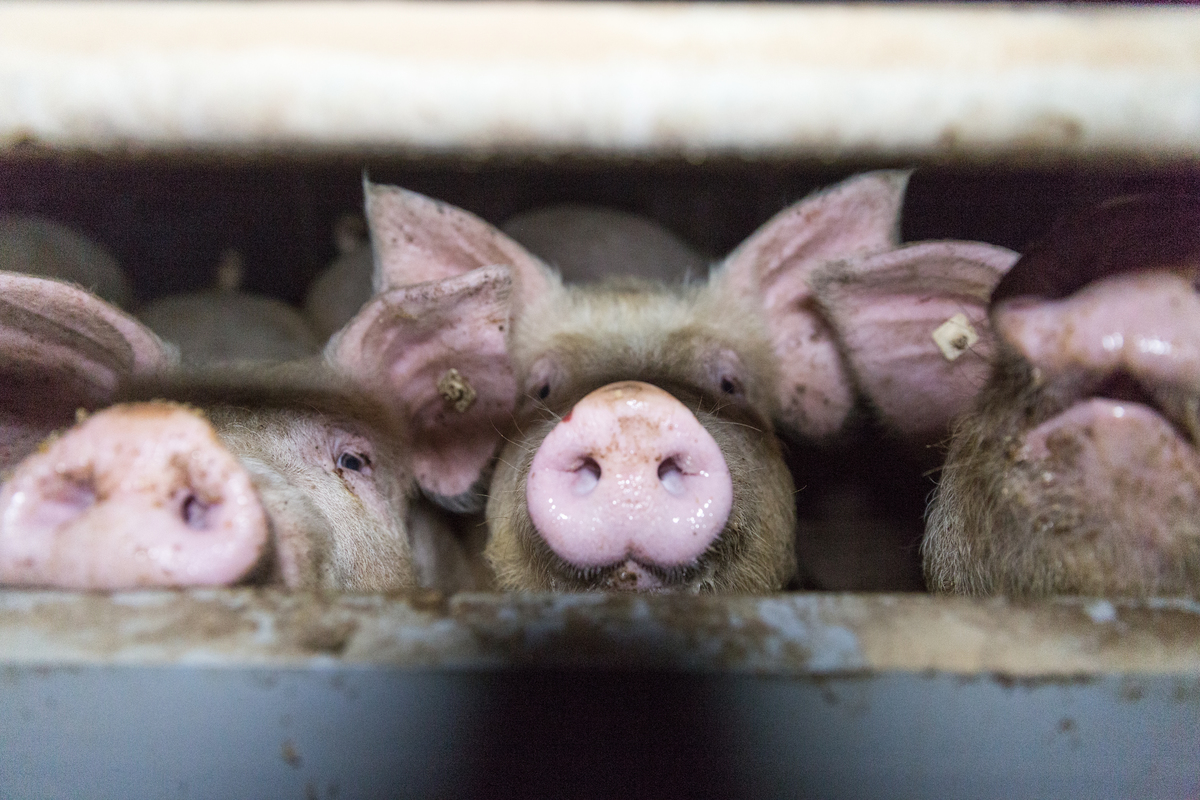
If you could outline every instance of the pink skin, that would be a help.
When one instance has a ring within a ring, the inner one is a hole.
[[[668,568],[692,564],[723,530],[732,505],[732,481],[718,444],[684,405],[664,390],[643,382],[623,382],[606,385],[583,398],[546,438],[533,459],[527,481],[527,503],[533,523],[551,549],[569,563],[580,568],[599,567],[630,559],[635,570],[639,564]]]
[[[269,524],[246,471],[218,441],[209,423],[196,412],[178,405],[158,402],[118,406],[99,412],[24,460],[0,492],[0,584],[99,590],[117,590],[147,587],[224,585],[238,581],[255,567],[267,546]]]
[[[1133,378],[1159,407],[1132,401],[1087,396],[1025,433],[1017,458],[1035,482],[1026,490],[1055,496],[1095,498],[1082,512],[1084,520],[1102,520],[1121,529],[1125,540],[1148,548],[1169,547],[1180,510],[1200,507],[1200,454],[1180,429],[1196,434],[1196,407],[1187,408],[1180,398],[1195,398],[1200,386],[1200,301],[1189,279],[1166,271],[1114,276],[1088,286],[1066,299],[1051,302],[1019,298],[1000,304],[994,314],[998,331],[1050,381],[1060,376],[1101,379],[1119,370]],[[1130,507],[1138,509],[1131,517],[1117,516]]]
[[[1129,541],[1149,546],[1171,546],[1169,520],[1179,509],[1200,507],[1200,460],[1193,446],[1176,433],[1170,424],[1157,413],[1141,404],[1095,398],[1081,402],[1028,432],[1017,458],[1041,470],[1036,476],[1041,491],[1058,489],[1079,497],[1107,498],[1116,496],[1137,498],[1137,512],[1132,518],[1119,520]],[[1113,519],[1106,509],[1100,515]]]
[[[1028,298],[1015,298],[999,305],[993,315],[997,331],[1036,366],[1051,375],[1082,371],[1097,373],[1123,369],[1147,386],[1165,383],[1193,393],[1200,390],[1200,297],[1188,278],[1165,271],[1116,276],[1088,286],[1067,299],[1050,302]]]

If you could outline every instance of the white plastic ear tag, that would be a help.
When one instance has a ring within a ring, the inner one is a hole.
[[[932,332],[932,338],[938,346],[946,360],[953,361],[965,352],[979,340],[979,335],[963,313],[958,313],[947,320]]]

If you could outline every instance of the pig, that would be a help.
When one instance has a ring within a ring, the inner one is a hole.
[[[118,307],[128,308],[132,301],[132,291],[127,277],[114,256],[103,247],[75,230],[41,215],[0,215],[0,271],[14,271],[54,278],[78,284]]]
[[[620,275],[675,282],[706,273],[707,263],[690,245],[658,224],[634,214],[596,206],[565,204],[529,210],[506,220],[501,230],[541,260],[554,266],[567,283],[595,282]],[[311,285],[305,301],[305,315],[316,334],[324,340],[346,324],[379,287],[373,285],[374,263],[370,243],[357,234],[361,217],[343,216],[335,226],[335,239],[340,255]]]
[[[405,423],[390,406],[353,386],[337,361],[311,360],[218,375],[178,372],[173,351],[139,322],[95,297],[64,283],[5,273],[0,276],[0,354],[4,386],[5,483],[0,491],[0,583],[87,589],[124,589],[154,586],[269,584],[305,590],[386,591],[429,585],[446,590],[478,585],[468,555],[441,513],[419,497]],[[372,359],[401,352],[377,348],[352,352],[356,365],[384,371],[390,366]],[[411,316],[398,315],[382,333],[394,342],[411,323]],[[80,421],[55,435],[78,415]]]
[[[676,283],[707,274],[708,262],[688,244],[667,229],[644,217],[611,208],[579,204],[561,204],[526,211],[507,220],[500,229],[547,265],[553,266],[565,283],[586,283],[599,282],[618,275],[634,276],[653,281]]]
[[[333,263],[314,279],[308,290],[304,303],[304,315],[310,327],[321,341],[325,342],[351,319],[372,295],[373,257],[366,235],[366,224],[360,213],[340,216],[334,226],[334,240],[338,254]]]
[[[615,590],[701,592],[769,592],[785,587],[796,573],[794,487],[780,440],[833,441],[866,403],[912,438],[938,436],[979,386],[989,344],[982,307],[988,292],[1017,256],[1001,247],[963,242],[899,243],[897,222],[908,172],[879,172],[858,176],[798,203],[766,223],[703,280],[669,284],[628,277],[590,285],[572,285],[509,236],[462,210],[396,187],[364,184],[379,294],[338,337],[351,349],[388,306],[387,293],[406,286],[433,294],[475,286],[479,306],[456,316],[454,330],[429,329],[430,340],[456,341],[460,352],[411,382],[376,376],[426,432],[449,447],[426,481],[446,504],[465,506],[485,494],[489,537],[485,553],[502,588],[518,590]]]
[[[230,249],[223,254],[217,269],[216,288],[204,291],[160,297],[143,306],[136,316],[158,336],[178,346],[184,365],[199,367],[242,362],[287,361],[317,355],[321,349],[321,344],[303,316],[293,307],[278,299],[239,291],[244,270],[240,253]]]
[[[1118,198],[1065,219],[1025,253],[992,294],[990,316],[999,344],[989,376],[973,407],[958,424],[928,519],[923,558],[929,586],[934,592],[1035,597],[1062,593],[1127,596],[1166,595],[1200,596],[1200,459],[1197,455],[1200,372],[1200,197],[1140,195]]]

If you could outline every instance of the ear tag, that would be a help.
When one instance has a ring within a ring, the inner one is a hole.
[[[477,393],[464,376],[456,369],[450,367],[441,377],[436,384],[437,390],[444,399],[447,405],[452,406],[457,413],[464,413],[469,409],[476,399]]]
[[[954,361],[965,352],[979,340],[979,336],[964,313],[956,313],[932,332],[932,339],[937,345],[947,361]]]

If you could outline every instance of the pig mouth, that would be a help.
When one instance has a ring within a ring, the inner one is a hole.
[[[1148,387],[1123,370],[1117,370],[1086,391],[1080,391],[1057,412],[1030,429],[1024,437],[1027,446],[1035,446],[1053,433],[1076,426],[1088,427],[1098,421],[1102,427],[1134,425],[1168,434],[1174,442],[1195,452],[1200,443],[1200,395],[1180,391],[1170,386]],[[1089,435],[1096,434],[1093,426]]]
[[[1158,551],[1194,530],[1200,513],[1200,453],[1197,449],[1197,398],[1162,390],[1149,390],[1126,376],[1116,375],[1025,432],[1011,456],[1013,470],[1005,482],[1005,491],[1030,513],[1029,521],[1035,530],[1078,536],[1102,535],[1139,543],[1137,547]]]
[[[581,590],[656,593],[676,592],[698,585],[707,570],[702,559],[695,564],[681,567],[665,567],[640,560],[631,554],[616,562],[605,566],[583,569],[568,564],[560,559],[560,565],[569,577],[569,581]]]

